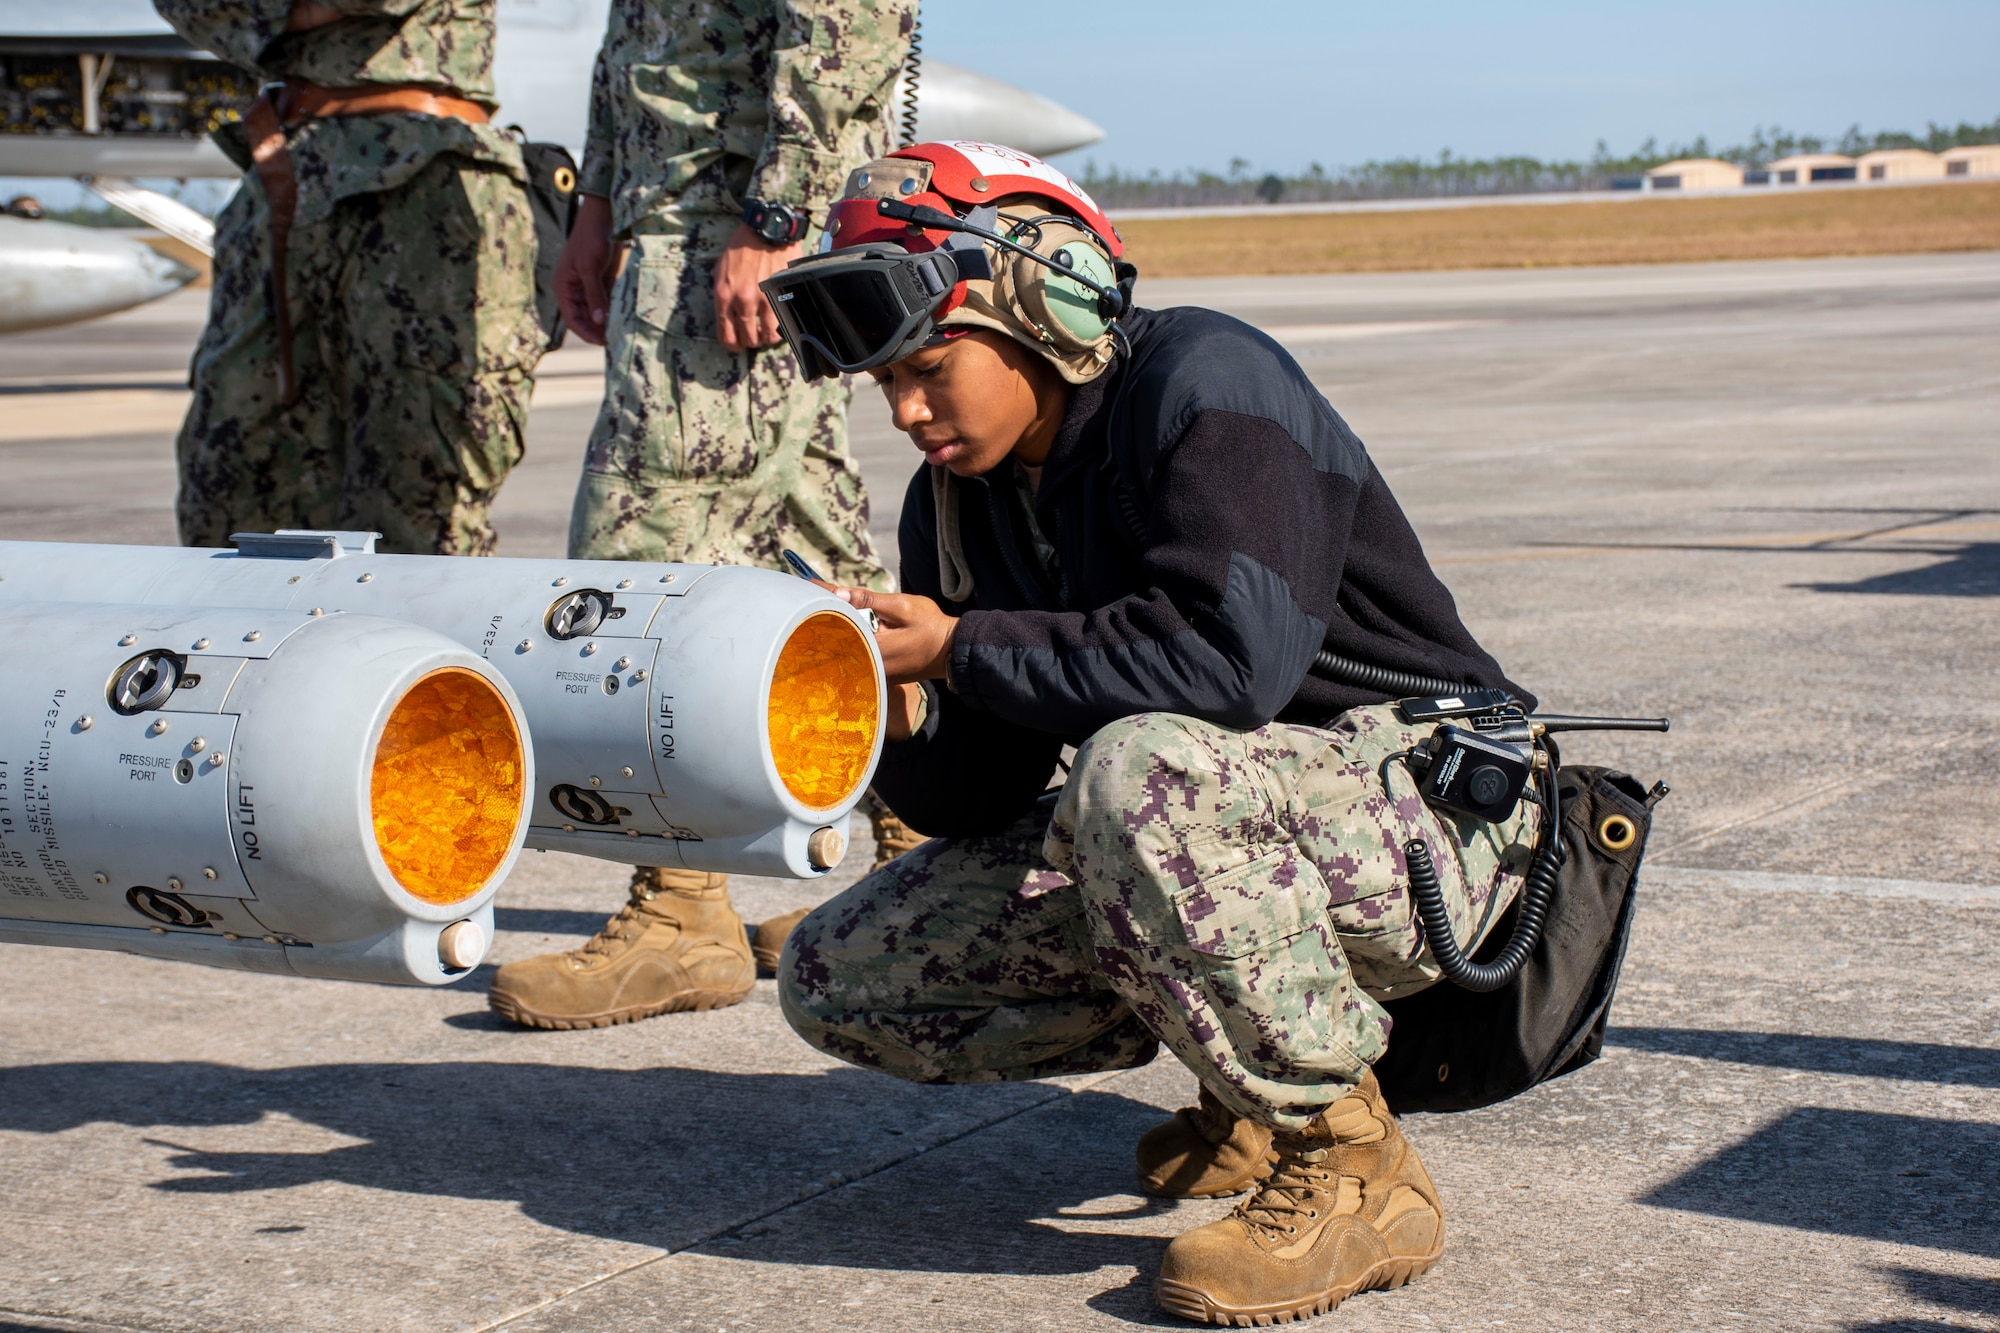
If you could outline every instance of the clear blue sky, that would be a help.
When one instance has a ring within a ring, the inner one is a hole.
[[[2000,115],[2000,0],[1903,0],[1897,4],[1794,0],[1684,0],[1677,4],[1566,0],[1360,4],[1347,0],[931,0],[923,6],[926,51],[1052,97],[1105,126],[1106,140],[1063,160],[1074,171],[1088,158],[1129,169],[1223,168],[1233,156],[1280,172],[1400,156],[1528,154],[1545,158],[1587,158],[1599,137],[1627,152],[1651,134],[1665,144],[1706,134],[1713,145],[1740,142],[1759,124],[1836,137],[1850,125],[1921,131],[1926,120],[1990,122]]]

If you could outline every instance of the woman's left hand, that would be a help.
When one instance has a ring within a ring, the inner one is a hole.
[[[858,609],[873,610],[878,621],[877,642],[890,683],[899,684],[929,679],[943,679],[947,676],[951,642],[958,620],[944,613],[930,598],[917,595],[877,593],[864,589],[822,585]]]

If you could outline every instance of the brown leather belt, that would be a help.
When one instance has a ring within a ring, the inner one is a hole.
[[[288,241],[296,210],[297,180],[285,137],[286,129],[308,119],[343,116],[417,114],[481,124],[489,123],[489,112],[477,102],[429,86],[383,84],[341,88],[327,87],[299,79],[267,87],[251,106],[245,118],[256,173],[264,189],[271,218],[270,296],[279,340],[279,382],[281,402],[287,407],[297,400],[298,387],[294,366],[286,277]]]

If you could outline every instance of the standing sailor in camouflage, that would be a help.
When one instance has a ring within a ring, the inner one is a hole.
[[[488,508],[521,453],[534,371],[545,341],[534,310],[535,236],[520,147],[493,124],[494,0],[155,0],[160,14],[193,43],[276,82],[219,140],[249,173],[218,221],[210,316],[192,362],[193,400],[177,441],[179,535],[186,545],[225,546],[232,532],[286,527],[379,530],[384,551],[491,555],[495,541]]]
[[[1232,1213],[1171,1242],[1155,1292],[1161,1307],[1191,1319],[1249,1326],[1320,1314],[1356,1291],[1407,1282],[1442,1254],[1439,1192],[1388,1110],[1370,1067],[1392,1038],[1381,1002],[1426,988],[1442,975],[1411,903],[1404,845],[1420,837],[1435,854],[1453,935],[1470,951],[1520,892],[1538,820],[1529,805],[1494,824],[1428,806],[1399,757],[1420,739],[1379,692],[1316,673],[1319,653],[1526,696],[1473,639],[1365,448],[1279,345],[1238,320],[1203,309],[1133,310],[1115,233],[1085,194],[1040,161],[992,146],[923,144],[865,166],[831,214],[840,246],[766,282],[807,373],[867,370],[927,463],[907,495],[900,535],[904,595],[838,590],[880,618],[879,642],[894,689],[877,787],[914,826],[939,836],[812,912],[790,937],[778,970],[783,1013],[807,1042],[855,1064],[919,1082],[981,1083],[1138,1066],[1164,1046],[1198,1078],[1201,1101],[1140,1141],[1139,1177],[1157,1195],[1251,1194]],[[1065,742],[1078,746],[1066,784],[1050,792]]]
[[[587,341],[607,345],[607,389],[579,483],[569,532],[572,557],[747,564],[782,570],[787,547],[841,583],[884,590],[894,585],[873,549],[860,470],[847,451],[847,382],[804,379],[756,284],[802,252],[849,171],[888,147],[892,88],[908,48],[917,0],[614,0],[594,74],[588,136],[579,176],[579,210],[556,280],[567,326]],[[747,948],[722,875],[639,866],[627,906],[583,949],[523,960],[499,970],[489,997],[496,1013],[539,1028],[596,1026],[740,1001],[754,984],[753,953],[768,969],[800,912],[765,923]],[[920,841],[883,808],[874,811],[879,861]]]

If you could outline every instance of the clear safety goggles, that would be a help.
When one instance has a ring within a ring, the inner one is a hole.
[[[942,249],[914,255],[892,244],[878,243],[799,259],[759,284],[775,310],[784,335],[808,380],[865,370],[894,361],[923,345],[934,334],[936,313],[960,281],[959,265]]]

